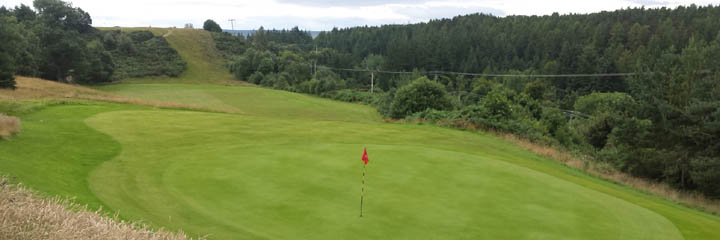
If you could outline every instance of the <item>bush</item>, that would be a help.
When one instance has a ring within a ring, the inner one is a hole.
[[[425,77],[422,77],[415,80],[411,83],[401,88],[397,91],[390,107],[391,111],[391,117],[396,118],[403,118],[409,115],[429,109],[442,110],[447,110],[453,108],[451,99],[449,98],[443,85],[436,82],[431,81]]]
[[[424,111],[415,113],[407,117],[406,116],[406,120],[425,120],[434,123],[445,122],[458,121],[462,120],[461,112],[457,111],[444,111],[431,109],[427,109]]]
[[[248,82],[255,84],[260,84],[263,80],[265,75],[261,72],[256,72],[254,73],[248,77]]]
[[[288,83],[288,79],[290,78],[289,74],[288,74],[284,72],[280,73],[270,73],[264,76],[264,77],[260,83],[262,86],[269,87],[276,89],[284,90],[288,90],[290,89],[290,85]]]
[[[261,72],[267,76],[269,72],[270,73],[275,71],[275,64],[273,58],[277,57],[269,51],[263,51],[252,48],[249,48],[241,55],[234,58],[231,63],[230,67],[230,71],[234,74],[236,79],[244,81],[249,79],[247,78],[256,72]]]
[[[19,133],[21,128],[20,123],[20,119],[16,117],[4,115],[5,114],[0,113],[0,138],[6,138],[14,134],[15,134]]]
[[[205,21],[203,25],[203,29],[210,32],[222,32],[222,28],[214,21],[210,19],[209,19]]]
[[[135,43],[139,43],[147,41],[155,37],[153,33],[150,31],[142,30],[144,31],[135,31],[127,33],[130,38]]]
[[[630,113],[636,111],[637,105],[634,99],[629,94],[616,92],[617,93],[594,93],[580,97],[576,102],[574,106],[575,111],[591,115],[596,115],[604,112],[623,113]]]
[[[376,104],[384,95],[376,93],[372,93],[365,91],[360,91],[348,89],[343,89],[333,93],[326,94],[326,96],[334,100],[342,101],[347,102],[358,102],[366,104]]]
[[[106,62],[106,65],[114,63],[114,67],[113,79],[118,80],[129,78],[156,76],[161,76],[178,77],[185,71],[187,67],[177,51],[170,46],[166,39],[160,36],[154,36],[152,32],[148,31],[138,31],[127,33],[119,31],[109,31],[104,33],[103,44],[105,48],[111,50],[108,57],[104,57],[109,53],[101,51],[96,51],[97,58],[93,58],[95,62]]]
[[[509,93],[508,93],[503,89],[499,88],[489,92],[485,97],[480,100],[480,104],[485,107],[488,111],[489,117],[496,119],[509,119],[509,118],[513,112],[511,108],[513,104],[508,97]]]
[[[219,52],[221,52],[225,58],[230,59],[234,56],[242,55],[245,52],[247,43],[242,35],[234,36],[232,34],[224,32],[211,32],[211,36],[214,38],[215,45]]]
[[[693,171],[691,172],[692,180],[697,186],[698,190],[704,193],[709,197],[714,198],[720,198],[720,189],[717,184],[720,183],[720,158],[703,157],[699,157],[691,160],[691,164]]]

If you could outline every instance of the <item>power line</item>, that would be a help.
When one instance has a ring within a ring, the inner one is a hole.
[[[323,66],[319,66],[316,68],[322,68],[332,70],[354,72],[372,72],[376,73],[399,74],[411,74],[418,73],[428,75],[440,74],[447,75],[457,75],[483,77],[505,77],[528,78],[573,78],[596,77],[623,77],[636,75],[640,75],[640,73],[606,73],[584,74],[499,74],[454,72],[448,71],[426,71],[416,72],[394,71],[373,70],[367,69],[360,69],[338,68]]]

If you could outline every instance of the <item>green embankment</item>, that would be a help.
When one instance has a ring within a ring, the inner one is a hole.
[[[99,88],[124,96],[166,101],[176,101],[232,111],[236,113],[218,113],[155,109],[130,105],[105,104],[74,104],[53,106],[22,116],[23,132],[9,141],[0,142],[0,172],[18,176],[20,181],[45,193],[77,196],[78,200],[119,212],[123,218],[144,221],[158,227],[184,230],[193,234],[208,234],[215,239],[434,239],[720,239],[720,218],[712,216],[589,176],[533,154],[491,135],[425,125],[384,123],[371,107],[327,100],[298,94],[255,87],[187,84],[191,82],[204,82],[203,78],[187,79],[187,73],[181,83],[139,84],[141,80]],[[359,158],[366,146],[372,162],[368,166],[364,218],[359,218],[359,200],[362,163]],[[189,43],[177,49],[184,56],[191,56]]]
[[[172,47],[176,49],[182,58],[187,64],[187,69],[180,78],[158,77],[139,78],[123,80],[124,83],[194,83],[232,83],[233,76],[225,68],[222,56],[216,49],[211,35],[206,31],[202,30],[167,28],[122,28],[123,31],[136,31],[147,30],[152,32],[156,35],[161,35],[165,37]],[[103,30],[113,30],[118,28],[100,28]]]

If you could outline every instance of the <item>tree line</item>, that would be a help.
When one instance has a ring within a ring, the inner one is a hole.
[[[481,13],[415,24],[337,29],[322,33],[310,42],[310,33],[262,30],[247,38],[218,33],[214,35],[220,49],[233,49],[228,66],[238,79],[278,89],[314,94],[335,99],[373,104],[386,117],[458,124],[473,124],[484,128],[513,133],[537,141],[590,155],[599,163],[639,177],[667,183],[679,189],[700,192],[712,198],[720,198],[720,57],[720,7],[691,5],[674,8],[636,8],[589,14],[498,17]],[[426,71],[442,71],[525,75],[558,74],[634,73],[629,76],[565,77],[559,78],[477,77],[453,74],[430,74]]]
[[[87,84],[99,83],[131,77],[168,75],[177,76],[185,70],[185,63],[176,51],[170,47],[164,38],[153,36],[151,32],[137,33],[126,33],[118,31],[101,31],[91,26],[92,22],[90,14],[61,0],[34,0],[32,8],[23,4],[12,9],[0,7],[0,74],[0,88],[15,88],[14,75],[39,77],[51,80]]]

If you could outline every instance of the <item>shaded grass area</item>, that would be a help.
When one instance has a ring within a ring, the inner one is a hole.
[[[103,203],[90,192],[87,178],[90,171],[103,162],[114,158],[121,150],[121,145],[109,136],[88,127],[83,120],[95,114],[113,110],[128,109],[128,106],[106,105],[65,105],[67,106],[48,107],[34,113],[27,114],[22,116],[23,127],[27,130],[0,145],[0,173],[18,177],[18,180],[35,189],[52,196],[60,196],[66,198],[75,198],[78,202],[87,204],[92,208],[99,208]]]

